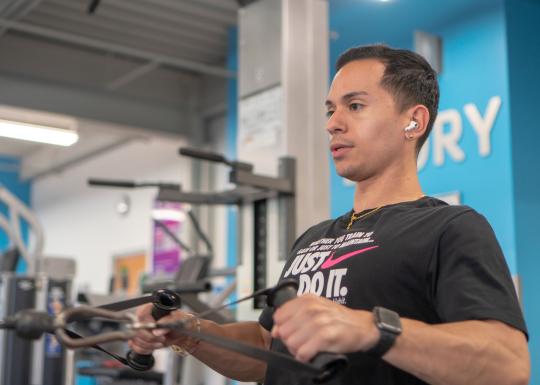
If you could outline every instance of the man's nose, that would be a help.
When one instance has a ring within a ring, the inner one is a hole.
[[[344,121],[343,120],[340,112],[336,110],[332,114],[328,119],[326,124],[326,128],[327,132],[331,135],[344,132],[346,130]]]

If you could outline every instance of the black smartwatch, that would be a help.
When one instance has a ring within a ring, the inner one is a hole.
[[[380,358],[394,345],[396,339],[402,332],[401,322],[398,313],[381,307],[374,307],[373,312],[375,325],[380,332],[380,338],[376,345],[367,351],[365,352],[372,356]]]

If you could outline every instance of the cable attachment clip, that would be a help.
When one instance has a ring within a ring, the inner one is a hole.
[[[120,312],[86,306],[81,306],[74,308],[66,309],[55,318],[54,323],[55,335],[62,344],[69,348],[74,349],[84,347],[89,347],[112,341],[123,340],[130,340],[135,334],[135,330],[128,326],[138,323],[136,315],[129,312]],[[96,317],[103,318],[114,321],[127,323],[128,329],[123,331],[117,331],[79,338],[72,338],[65,329],[69,323],[79,321],[87,320]]]

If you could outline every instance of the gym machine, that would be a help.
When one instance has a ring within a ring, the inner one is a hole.
[[[288,157],[279,158],[279,172],[277,177],[256,174],[253,169],[253,165],[248,163],[230,160],[221,154],[190,148],[179,148],[179,154],[195,159],[223,164],[229,167],[229,181],[235,185],[233,189],[217,192],[184,192],[179,184],[154,182],[153,183],[118,180],[90,179],[89,184],[95,186],[101,186],[125,188],[158,187],[157,201],[164,201],[186,203],[197,205],[225,205],[238,207],[240,213],[238,225],[239,244],[243,243],[243,231],[249,227],[253,227],[245,234],[252,233],[251,250],[243,250],[239,257],[239,265],[244,262],[243,254],[254,256],[252,274],[253,292],[268,286],[267,255],[267,231],[269,215],[267,207],[270,200],[277,200],[279,239],[276,252],[279,260],[285,260],[290,249],[295,239],[295,228],[296,222],[295,211],[295,183],[296,177],[295,170],[296,164],[294,158]],[[259,299],[254,299],[253,309],[261,309],[265,304]],[[243,224],[244,218],[243,211],[249,212],[251,221],[247,225]]]
[[[88,183],[93,186],[124,188],[158,188],[157,201],[186,203],[194,205],[221,205],[238,207],[239,214],[237,243],[243,244],[243,231],[249,228],[245,235],[251,234],[251,248],[242,252],[247,255],[253,255],[251,280],[253,292],[268,287],[267,254],[268,215],[267,205],[270,200],[277,201],[278,212],[279,246],[278,251],[280,259],[285,259],[295,237],[295,160],[287,157],[279,158],[279,176],[272,177],[255,173],[251,164],[226,159],[223,155],[191,148],[180,148],[178,154],[195,159],[224,164],[230,168],[229,181],[236,186],[228,190],[208,193],[183,191],[181,185],[173,183],[151,182],[137,182],[126,180],[89,179]],[[183,261],[181,268],[174,280],[169,282],[147,283],[147,291],[158,288],[168,288],[181,294],[184,304],[194,311],[200,313],[208,309],[208,305],[197,298],[199,293],[209,290],[208,283],[204,278],[206,271],[213,272],[208,268],[209,262],[206,256],[192,255]],[[264,297],[254,297],[251,309],[258,309],[264,307]],[[178,361],[175,356],[167,363],[173,374],[178,367]],[[223,318],[217,313],[212,313],[211,319],[219,323],[232,321]],[[168,385],[177,384],[174,380],[175,375],[167,374],[163,384]],[[220,296],[219,301],[224,301],[235,287],[229,286],[230,291],[224,291]],[[247,225],[243,225],[245,214],[252,217]],[[185,248],[173,234],[167,233],[181,247]],[[194,223],[195,230],[200,234],[200,227]],[[162,227],[165,232],[168,231],[156,220],[156,225]],[[247,259],[240,256],[239,265]],[[188,294],[189,286],[193,291]],[[232,274],[236,274],[232,268]]]
[[[272,351],[220,336],[192,329],[189,325],[193,320],[186,319],[165,323],[156,323],[158,319],[181,306],[181,298],[174,292],[167,290],[158,290],[151,294],[97,307],[82,306],[66,309],[56,315],[32,310],[21,311],[10,317],[0,320],[0,328],[14,330],[18,336],[28,339],[38,339],[45,333],[55,334],[61,344],[72,349],[92,347],[107,353],[123,364],[145,371],[152,365],[138,368],[132,364],[137,360],[137,365],[153,361],[152,355],[141,355],[131,351],[124,357],[110,353],[99,345],[107,342],[118,341],[126,341],[134,337],[138,330],[153,330],[160,329],[177,330],[184,335],[193,337],[224,349],[242,354],[282,369],[291,377],[291,383],[316,384],[320,384],[330,381],[341,374],[348,364],[346,355],[328,352],[319,352],[308,362],[299,361],[289,354],[278,350]],[[226,307],[246,301],[256,297],[264,297],[268,305],[277,308],[296,297],[299,283],[292,279],[285,279],[273,287],[269,287],[250,294],[229,304],[210,308],[197,316],[201,318],[208,318],[209,315]],[[90,336],[82,336],[69,330],[69,325],[74,322],[87,321],[95,318],[106,319],[124,326],[123,331],[105,332]],[[141,323],[134,314],[125,310],[150,302],[154,305],[151,313],[155,321]],[[281,344],[281,340],[276,340],[277,347]]]
[[[28,207],[4,187],[0,185],[0,202],[7,206],[8,217],[0,213],[0,228],[6,233],[10,243],[9,248],[2,256],[0,276],[0,318],[5,318],[25,309],[37,309],[53,315],[58,314],[71,303],[71,292],[72,280],[75,274],[75,261],[64,258],[47,258],[43,256],[44,237],[41,225]],[[72,384],[72,355],[61,346],[53,335],[49,335],[37,341],[24,340],[12,333],[0,329],[0,384],[9,385],[47,385]],[[32,233],[33,247],[27,246],[22,238],[22,223],[27,224]],[[14,274],[19,259],[23,259],[27,265],[27,272],[23,275]]]

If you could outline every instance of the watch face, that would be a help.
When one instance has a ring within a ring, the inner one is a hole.
[[[376,318],[379,328],[389,331],[396,334],[400,334],[402,331],[401,323],[399,315],[395,312],[384,308],[378,307],[376,310]]]

